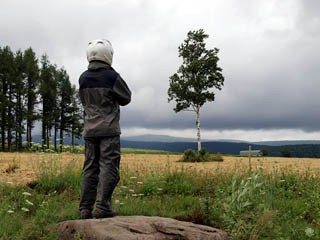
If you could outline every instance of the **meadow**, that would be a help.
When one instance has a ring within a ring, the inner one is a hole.
[[[224,162],[185,163],[179,161],[183,155],[152,151],[124,149],[121,161],[121,179],[113,198],[113,205],[120,215],[140,215],[169,217],[220,228],[228,232],[231,239],[320,239],[320,159],[261,157],[251,158],[251,166],[247,157],[224,156]],[[0,153],[0,239],[58,239],[54,231],[55,224],[62,221],[79,218],[78,206],[79,202],[81,171],[84,158],[83,154],[72,154],[67,152],[58,154],[52,153]]]

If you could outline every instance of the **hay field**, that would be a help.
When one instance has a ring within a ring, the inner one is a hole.
[[[174,170],[194,171],[200,173],[230,172],[239,173],[249,170],[249,161],[247,157],[238,157],[224,156],[224,162],[188,163],[178,162],[182,156],[180,155],[166,155],[144,154],[123,154],[121,161],[121,169],[128,170],[132,173],[136,173],[141,176],[142,175],[152,173],[160,173],[165,171]],[[69,165],[76,168],[81,168],[83,163],[84,158],[84,154],[77,154],[65,153],[59,154],[37,153],[6,153],[0,152],[0,182],[4,182],[16,185],[23,184],[33,181],[42,170],[53,169],[59,170]],[[273,172],[296,172],[302,174],[307,172],[320,177],[320,159],[302,158],[287,158],[265,157],[256,157],[251,159],[252,163],[252,169],[263,169],[264,172],[272,173]]]

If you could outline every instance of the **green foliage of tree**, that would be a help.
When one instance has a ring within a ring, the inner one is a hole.
[[[267,149],[263,149],[259,152],[261,152],[262,156],[268,156],[268,150]]]
[[[12,135],[12,130],[14,121],[13,116],[14,118],[13,109],[13,103],[14,77],[15,76],[14,69],[14,55],[9,46],[4,46],[6,47],[0,49],[0,68],[1,90],[1,101],[0,105],[1,117],[1,134],[2,150],[5,151],[5,143],[7,139],[8,144],[8,148],[10,151],[11,147]]]
[[[32,131],[36,120],[42,121],[42,150],[49,148],[52,141],[52,131],[54,128],[54,140],[55,150],[57,150],[57,142],[58,130],[60,135],[60,143],[61,145],[60,152],[63,148],[63,139],[65,134],[72,135],[74,145],[74,137],[80,137],[83,127],[82,112],[79,102],[79,98],[76,87],[72,86],[68,75],[65,69],[59,68],[55,64],[51,64],[47,55],[45,54],[41,57],[40,68],[38,65],[38,60],[31,47],[22,52],[20,49],[13,54],[9,46],[0,47],[0,118],[1,140],[1,151],[22,150],[22,138],[25,133],[28,147],[30,150],[32,141]]]
[[[200,125],[200,108],[207,102],[211,102],[215,100],[215,96],[214,89],[221,90],[224,83],[224,78],[222,74],[222,69],[218,65],[219,60],[218,56],[219,49],[216,48],[207,50],[205,41],[209,36],[201,29],[194,31],[189,31],[187,37],[178,49],[179,53],[179,57],[182,57],[183,61],[177,72],[170,77],[170,82],[168,92],[168,102],[173,100],[177,103],[174,109],[175,113],[182,111],[192,111],[196,113],[196,117],[198,146],[198,151],[201,150]]]
[[[290,151],[286,150],[288,149],[283,148],[280,153],[281,153],[281,156],[284,157],[291,157],[291,155]]]
[[[38,102],[39,90],[38,92],[39,82],[39,71],[38,60],[35,54],[32,49],[33,48],[29,48],[24,51],[23,59],[24,63],[24,72],[26,80],[25,86],[26,88],[26,104],[25,102],[26,108],[26,139],[30,148],[32,140],[32,130],[34,126],[35,121],[38,119],[38,115],[36,111],[36,106]]]
[[[207,152],[204,148],[200,148],[202,149],[198,152],[193,151],[195,150],[189,149],[185,150],[183,156],[181,160],[181,162],[214,162],[214,161],[218,162],[222,162],[223,160],[223,158],[221,154],[219,153],[214,154],[210,152]]]
[[[72,111],[73,113],[72,104],[73,90],[67,73],[64,69],[60,69],[60,87],[59,91],[60,103],[59,110],[60,108],[60,127],[59,125],[60,131],[60,148],[62,152],[62,147],[64,144],[63,140],[64,132],[68,132],[69,134],[72,123]]]
[[[42,130],[42,144],[43,150],[45,147],[49,147],[50,143],[49,139],[52,126],[52,119],[53,117],[52,112],[54,112],[54,106],[56,98],[56,89],[54,75],[54,67],[50,63],[47,55],[46,54],[41,57],[40,84],[39,91],[41,100],[42,108],[41,112]]]
[[[8,55],[12,54],[11,49],[7,46],[3,48],[0,48],[0,99],[1,99],[0,103],[1,123],[1,143],[2,151],[5,151],[6,132],[7,126],[7,95],[8,87],[7,89],[9,78],[8,80],[9,68],[8,63],[7,58],[8,60]]]
[[[25,71],[25,67],[23,59],[23,54],[20,49],[16,53],[14,61],[15,66],[14,71],[15,69],[15,78],[14,85],[15,83],[14,90],[15,88],[14,94],[15,102],[14,106],[15,118],[15,132],[16,136],[15,137],[16,148],[19,152],[22,148],[22,136],[25,132],[24,121],[26,117],[26,109],[25,104],[26,90]]]

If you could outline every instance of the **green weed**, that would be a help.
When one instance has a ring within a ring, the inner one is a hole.
[[[221,154],[219,153],[214,154],[210,152],[205,152],[207,151],[203,148],[198,152],[197,152],[191,149],[189,149],[185,151],[181,160],[181,162],[214,162],[214,161],[218,162],[222,162],[223,160],[223,158]]]

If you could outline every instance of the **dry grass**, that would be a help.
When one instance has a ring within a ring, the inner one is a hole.
[[[187,163],[178,162],[183,156],[179,155],[127,154],[122,156],[121,168],[129,169],[132,173],[136,172],[140,175],[152,173],[159,173],[171,170],[181,170],[194,171],[202,173],[209,172],[229,172],[240,173],[248,170],[249,166],[248,158],[244,157],[224,157],[224,162]],[[0,182],[8,182],[14,184],[24,184],[35,179],[41,168],[48,167],[48,164],[54,164],[61,167],[68,165],[72,161],[75,167],[81,167],[85,156],[81,154],[73,154],[67,153],[59,154],[23,153],[0,153]],[[320,159],[300,158],[287,158],[265,157],[252,158],[252,170],[263,168],[263,172],[297,172],[302,174],[306,172],[311,173],[320,177]],[[13,172],[5,172],[8,167],[13,165],[13,162],[17,167]]]

